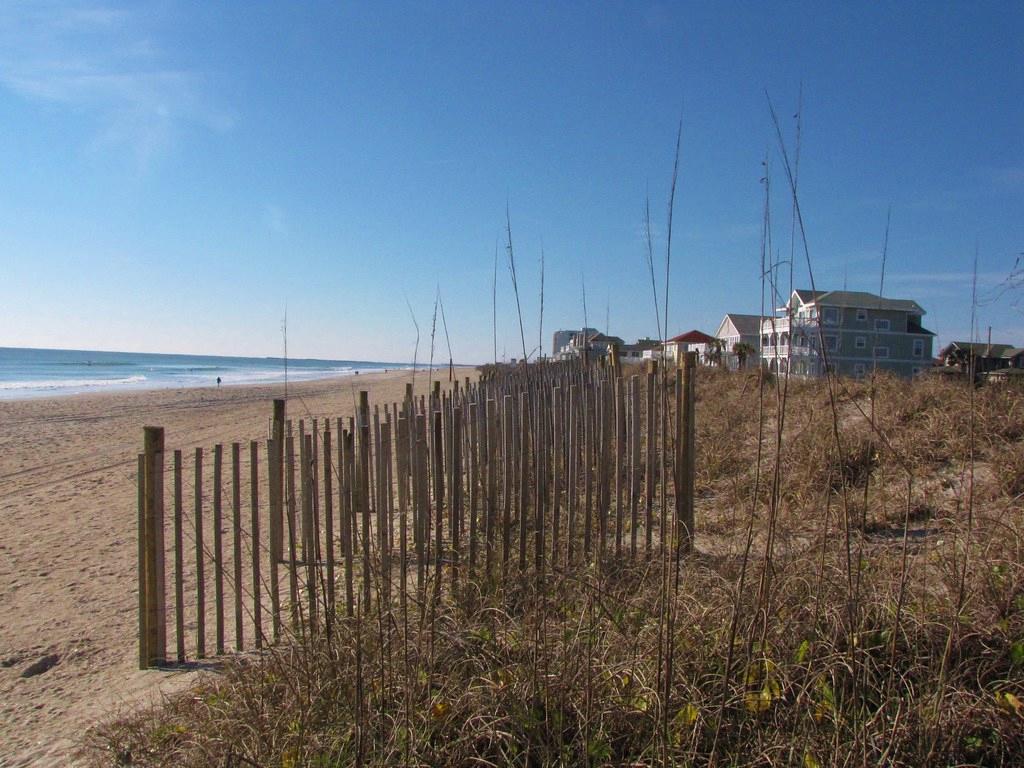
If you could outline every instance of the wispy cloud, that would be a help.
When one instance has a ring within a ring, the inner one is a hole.
[[[221,132],[231,129],[235,118],[211,99],[203,73],[169,64],[159,45],[147,34],[141,15],[121,8],[93,5],[59,6],[46,3],[13,3],[0,12],[0,87],[27,99],[61,105],[94,119],[96,126],[84,144],[93,148],[128,148],[142,168],[154,158],[169,148],[183,123]]]

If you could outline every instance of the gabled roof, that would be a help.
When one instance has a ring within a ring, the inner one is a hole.
[[[803,304],[813,303],[815,299],[827,293],[826,291],[813,291],[805,289],[795,289],[794,292]]]
[[[590,336],[587,340],[588,343],[595,343],[595,342],[621,345],[624,344],[624,340],[620,337],[607,335],[599,332]]]
[[[692,330],[668,339],[666,343],[685,343],[706,344],[716,341],[715,337],[710,336],[698,330]]]
[[[740,335],[759,335],[760,329],[763,318],[759,315],[732,313],[727,313],[719,327],[719,334],[727,322],[731,322],[733,326]]]
[[[793,290],[803,304],[815,303],[819,305],[840,307],[859,308],[894,311],[902,311],[922,315],[926,312],[915,301],[908,299],[889,299],[872,293],[859,291],[825,291]]]
[[[925,311],[917,302],[910,299],[893,299],[866,292],[842,291],[832,291],[818,298],[817,303],[832,306],[900,311],[923,315]]]

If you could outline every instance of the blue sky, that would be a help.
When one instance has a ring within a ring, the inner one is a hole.
[[[491,284],[495,245],[499,244],[498,355],[520,356],[521,346],[504,247],[505,208],[509,204],[528,348],[538,344],[540,253],[546,254],[544,345],[556,328],[583,324],[581,280],[586,280],[589,323],[631,339],[657,332],[645,260],[644,199],[650,196],[660,294],[663,290],[667,203],[677,123],[682,118],[682,143],[673,238],[669,331],[714,330],[725,311],[759,311],[763,159],[768,155],[775,249],[788,259],[791,208],[764,92],[771,94],[792,149],[798,96],[803,93],[800,194],[817,287],[877,290],[887,208],[892,207],[885,294],[917,299],[940,343],[969,334],[971,265],[977,245],[981,297],[990,296],[1024,246],[1024,4],[1014,3],[507,3],[423,4],[81,3],[3,2],[0,13],[0,345],[248,355],[280,354],[282,314],[288,304],[289,352],[297,357],[411,359],[415,338],[406,298],[419,320],[425,357],[435,290],[440,285],[456,359],[474,363],[492,357]],[[1024,319],[1011,294],[978,309],[978,323],[998,340],[1024,345]],[[802,258],[795,268],[798,288],[810,285]]]

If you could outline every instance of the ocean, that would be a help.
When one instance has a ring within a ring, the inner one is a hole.
[[[281,358],[253,358],[168,354],[14,348],[0,347],[0,400],[77,394],[87,392],[216,386],[218,377],[224,385],[277,383],[285,381],[285,360]],[[409,364],[343,360],[288,359],[286,379],[290,382],[338,377],[364,372],[410,368]]]

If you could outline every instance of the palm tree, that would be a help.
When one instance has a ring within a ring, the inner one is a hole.
[[[756,349],[751,345],[745,342],[736,342],[733,346],[732,350],[734,354],[736,354],[738,361],[738,369],[741,370],[745,369],[747,360],[756,353]]]
[[[714,339],[706,345],[705,352],[705,359],[708,364],[718,366],[722,366],[722,354],[724,347],[724,342],[720,339]]]

